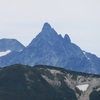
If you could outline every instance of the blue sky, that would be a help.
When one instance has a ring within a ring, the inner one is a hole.
[[[46,22],[50,23],[53,28],[59,33],[57,34],[62,34],[62,37],[64,34],[68,34],[70,37],[73,43],[77,44],[79,46],[84,50],[95,54],[100,57],[100,45],[99,47],[100,39],[100,0],[0,0],[0,39],[3,38],[15,38],[25,45],[28,45],[31,41],[41,30],[44,23]]]

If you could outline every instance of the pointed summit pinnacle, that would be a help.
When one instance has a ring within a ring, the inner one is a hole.
[[[64,39],[67,43],[71,43],[70,37],[66,34],[65,33]]]
[[[51,28],[50,24],[46,22],[45,24],[44,22],[44,25],[42,29],[42,31],[50,30]]]

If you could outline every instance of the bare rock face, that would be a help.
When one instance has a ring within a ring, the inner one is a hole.
[[[77,100],[94,100],[96,99],[92,99],[90,95],[95,91],[99,92],[98,95],[94,95],[98,97],[93,97],[98,99],[96,100],[99,100],[98,96],[99,98],[100,96],[100,76],[98,75],[88,74],[75,72],[69,71],[65,71],[61,69],[53,68],[48,68],[50,67],[45,68],[41,67],[43,68],[37,68],[41,71],[45,70],[44,71],[44,74],[43,72],[42,76],[48,83],[54,87],[57,87],[55,86],[60,87],[62,85],[62,81],[65,82],[66,85],[73,90],[74,90],[75,94],[76,94]],[[51,73],[52,79],[49,75],[48,77],[48,73],[50,75]]]

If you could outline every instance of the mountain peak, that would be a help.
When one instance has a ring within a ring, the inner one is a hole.
[[[42,30],[43,31],[51,29],[51,27],[49,23],[47,22],[45,23],[44,24]]]
[[[9,50],[14,51],[19,51],[23,49],[24,49],[24,45],[19,42],[19,41],[15,39],[3,38],[4,39],[0,39],[0,52],[1,52]]]

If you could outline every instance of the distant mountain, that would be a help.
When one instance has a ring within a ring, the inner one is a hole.
[[[21,65],[11,65],[13,66],[5,67],[0,69],[0,100],[100,100],[100,76],[98,75],[89,74],[74,72],[75,71],[70,71],[60,68],[49,66],[38,66],[32,67]]]
[[[24,45],[23,45],[18,41],[15,39],[9,39],[3,38],[5,39],[0,39],[0,52],[7,51],[8,50],[15,51],[19,51],[23,49],[24,47]]]
[[[0,60],[1,61],[0,64],[1,67],[14,64],[23,64],[32,66],[37,65],[47,65],[56,66],[68,69],[70,70],[84,72],[89,73],[100,74],[100,58],[99,58],[92,54],[86,52],[82,50],[81,49],[81,48],[76,45],[77,44],[72,43],[70,37],[66,34],[64,37],[64,38],[60,35],[47,23],[45,23],[43,27],[41,32],[33,39],[31,43],[20,52],[14,53],[15,54],[11,53],[9,55],[1,57]]]

